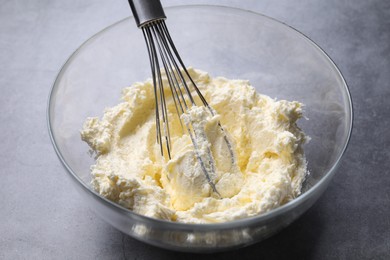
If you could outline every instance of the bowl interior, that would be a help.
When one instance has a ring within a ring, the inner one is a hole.
[[[185,64],[208,72],[213,76],[222,76],[233,79],[248,79],[259,92],[278,99],[296,100],[305,104],[305,115],[308,119],[300,120],[299,125],[312,139],[305,147],[310,175],[304,185],[304,191],[308,190],[320,181],[338,162],[347,144],[351,130],[352,118],[351,101],[347,87],[341,75],[331,60],[311,41],[295,30],[270,18],[249,12],[230,8],[193,6],[166,9],[167,25]],[[121,89],[137,81],[143,81],[150,77],[150,66],[142,33],[136,26],[134,20],[130,18],[119,22],[97,34],[80,47],[65,64],[54,85],[49,105],[49,124],[54,142],[60,156],[74,175],[78,177],[85,185],[89,185],[90,177],[90,167],[95,161],[89,153],[87,144],[81,141],[79,132],[86,118],[90,116],[101,116],[105,107],[113,106],[119,102]]]

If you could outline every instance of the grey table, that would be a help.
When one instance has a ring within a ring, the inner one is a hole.
[[[45,113],[48,94],[55,77],[66,58],[85,40],[99,30],[129,15],[130,11],[125,0],[108,1],[100,0],[34,0],[0,0],[0,136],[0,259],[164,259],[196,257],[203,259],[276,259],[280,258],[303,259],[389,259],[390,253],[390,48],[390,0],[314,0],[290,1],[286,0],[208,1],[163,0],[165,6],[181,4],[206,3],[235,6],[256,11],[278,19],[302,31],[322,47],[333,59],[343,73],[352,93],[355,115],[353,136],[341,166],[327,191],[315,205],[297,221],[275,236],[261,243],[232,252],[200,256],[170,252],[144,244],[124,235],[99,219],[82,203],[55,154],[48,136]]]

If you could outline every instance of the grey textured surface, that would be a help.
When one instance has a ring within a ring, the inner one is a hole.
[[[203,259],[277,259],[281,258],[304,259],[390,259],[390,50],[390,0],[332,0],[326,1],[316,0],[290,1],[286,0],[206,1],[163,0],[165,6],[181,4],[204,3],[234,6],[259,12],[285,22],[306,34],[324,49],[333,59],[343,73],[349,85],[354,103],[355,118],[353,136],[341,166],[327,191],[315,205],[297,221],[277,235],[261,243],[242,249],[226,253],[198,256],[171,252],[149,246],[124,235],[99,219],[82,203],[55,154],[49,139],[46,126],[46,104],[51,85],[61,66],[67,58],[82,42],[101,29],[129,15],[129,8],[125,0],[106,1],[102,0],[58,0],[12,1],[0,0],[0,111],[0,131],[1,135],[0,156],[0,259],[166,259],[196,257]]]

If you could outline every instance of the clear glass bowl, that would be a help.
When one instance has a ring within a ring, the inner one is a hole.
[[[309,120],[300,120],[300,126],[312,139],[305,147],[310,175],[304,184],[302,195],[281,207],[255,217],[219,224],[186,224],[169,222],[138,215],[100,196],[90,186],[90,166],[95,162],[88,152],[88,146],[81,141],[79,132],[86,117],[101,115],[105,107],[112,106],[119,102],[121,89],[137,81],[143,81],[150,77],[150,66],[142,33],[136,26],[133,18],[125,19],[103,30],[84,43],[69,59],[60,71],[51,92],[48,107],[48,125],[53,144],[59,158],[87,204],[102,218],[121,231],[144,242],[168,249],[195,252],[213,252],[246,246],[265,239],[288,225],[309,208],[324,191],[332,177],[348,144],[352,127],[352,104],[347,85],[336,66],[324,52],[307,37],[283,23],[256,13],[232,8],[212,6],[184,6],[166,9],[167,24],[178,49],[186,65],[207,71],[213,76],[223,76],[230,78],[249,79],[259,92],[279,99],[296,100],[305,104],[305,115]]]

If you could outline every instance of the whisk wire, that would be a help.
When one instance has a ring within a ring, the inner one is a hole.
[[[187,112],[189,108],[196,105],[187,81],[189,80],[193,87],[197,89],[195,82],[192,79],[179,55],[163,20],[156,20],[147,25],[142,27],[143,34],[145,39],[151,66],[156,104],[156,129],[157,141],[160,145],[161,153],[164,157],[163,143],[162,139],[165,139],[165,146],[170,160],[171,158],[171,146],[170,133],[168,121],[168,115],[163,83],[161,72],[163,67],[165,73],[179,119],[180,125],[184,128],[182,122],[181,115]],[[206,178],[212,189],[216,194],[220,195],[217,190],[213,182],[209,173],[215,174],[215,167],[210,148],[209,147],[207,153],[202,156],[199,151],[200,148],[197,140],[200,138],[190,122],[185,122],[185,127],[194,146],[195,155]],[[160,60],[163,66],[160,67]],[[185,75],[181,74],[184,70]],[[201,95],[198,89],[197,93]],[[160,59],[157,54],[160,54]],[[204,99],[202,95],[201,100]]]
[[[166,46],[167,45],[164,45],[160,42],[165,40],[164,39],[158,32],[154,34],[158,34],[158,40],[156,41],[158,45],[158,47],[163,64],[165,69],[168,82],[172,94],[172,99],[173,99],[178,118],[182,129],[182,131],[184,131],[180,116],[185,110],[182,105],[183,103],[185,106],[186,109],[187,107],[187,103],[186,105],[185,100],[181,90],[177,79],[175,73],[170,73],[174,71],[172,67],[172,65],[167,53]],[[180,101],[180,97],[178,93],[178,90],[181,94],[182,99],[183,97],[183,102]],[[179,112],[179,108],[180,106],[180,110]]]
[[[194,98],[190,89],[190,83],[193,87],[197,95],[202,102],[208,109],[213,116],[214,114],[212,109],[208,104],[188,72],[178,52],[166,26],[164,20],[166,17],[162,6],[160,0],[128,0],[137,26],[142,29],[148,51],[151,68],[155,99],[156,123],[156,136],[157,142],[160,146],[161,154],[164,158],[164,150],[163,138],[165,141],[165,145],[169,159],[171,159],[171,146],[170,129],[168,119],[168,109],[165,99],[164,86],[164,82],[162,78],[162,67],[164,68],[165,73],[182,129],[184,131],[182,121],[183,121],[193,144],[196,157],[208,181],[214,192],[220,196],[211,177],[215,175],[215,168],[213,156],[210,147],[207,143],[207,137],[200,124],[191,118],[191,115],[184,117],[183,115],[187,113],[192,113],[191,109],[197,106]],[[201,154],[200,149],[207,145],[207,150]],[[218,124],[223,132],[222,125]],[[158,58],[157,51],[160,55],[160,59]],[[232,146],[228,144],[229,150]],[[160,67],[160,60],[162,64]]]
[[[186,68],[178,52],[172,39],[170,35],[167,27],[164,21],[161,23],[161,27],[165,34],[166,38],[169,42],[171,47],[177,58],[182,67],[182,69],[185,73],[188,78],[191,82],[198,96],[202,102],[208,109],[214,117],[215,113],[206,100],[193,80]],[[224,135],[224,139],[228,147],[231,156],[231,160],[233,164],[234,162],[234,156],[233,152],[232,145],[227,136],[225,131],[220,122],[218,122],[218,125]]]
[[[152,49],[151,45],[150,38],[145,29],[142,29],[143,34],[146,44],[149,58],[150,66],[151,64],[151,69],[153,85],[155,101],[156,124],[156,135],[157,143],[161,145],[161,136],[158,134],[162,131],[160,131],[159,114],[159,108],[157,100],[157,85],[156,81],[155,72],[154,74],[155,68],[154,59],[152,53]],[[161,154],[162,152],[162,145],[161,147]]]
[[[197,88],[196,84],[194,83],[185,66],[181,59],[179,54],[176,48],[174,43],[170,37],[170,36],[164,21],[163,20],[159,27],[163,36],[162,38],[166,48],[169,50],[168,53],[176,70],[176,71],[180,72],[181,71],[185,71],[188,78],[193,84],[194,87]],[[192,105],[195,105],[195,100],[194,100],[186,80],[185,79],[183,74],[182,73],[178,73],[178,75],[183,86],[185,90]],[[180,67],[176,61],[177,60],[181,66],[181,69]]]
[[[209,107],[209,106],[206,100],[203,95],[200,91],[190,75],[179,54],[172,39],[170,35],[167,27],[164,21],[161,23],[161,27],[169,43],[171,48],[180,64],[182,69],[192,84],[194,88],[202,102],[205,106]],[[185,85],[186,89],[189,93],[191,100],[193,104],[195,103],[193,99],[189,89],[186,82],[185,81],[183,76],[181,75],[184,82],[182,83]]]
[[[194,98],[187,82],[189,81],[195,89],[203,104],[207,104],[187,70],[176,49],[163,20],[156,20],[142,27],[143,34],[145,39],[151,66],[154,89],[156,108],[156,131],[157,141],[160,145],[161,153],[164,157],[163,140],[165,138],[165,146],[170,160],[171,158],[171,150],[170,129],[168,119],[168,111],[165,99],[164,86],[161,73],[163,67],[179,119],[180,124],[183,130],[183,125],[181,116],[189,110],[190,106],[196,106]],[[200,138],[190,122],[184,121],[185,127],[194,146],[195,155],[206,178],[213,191],[220,196],[215,186],[209,173],[214,174],[215,170],[214,161],[209,146],[206,154],[201,155],[198,140]],[[185,72],[184,76],[182,72]]]
[[[166,145],[168,156],[171,159],[170,146],[170,137],[168,119],[166,106],[164,93],[162,79],[160,69],[159,61],[153,38],[151,34],[150,27],[144,27],[142,29],[145,39],[148,51],[151,67],[152,77],[154,89],[155,98],[156,120],[156,129],[157,141],[160,145],[160,150],[162,155],[164,155],[164,151],[163,147],[161,126],[163,128],[164,138],[167,145]],[[163,121],[161,125],[160,118],[160,113]]]

